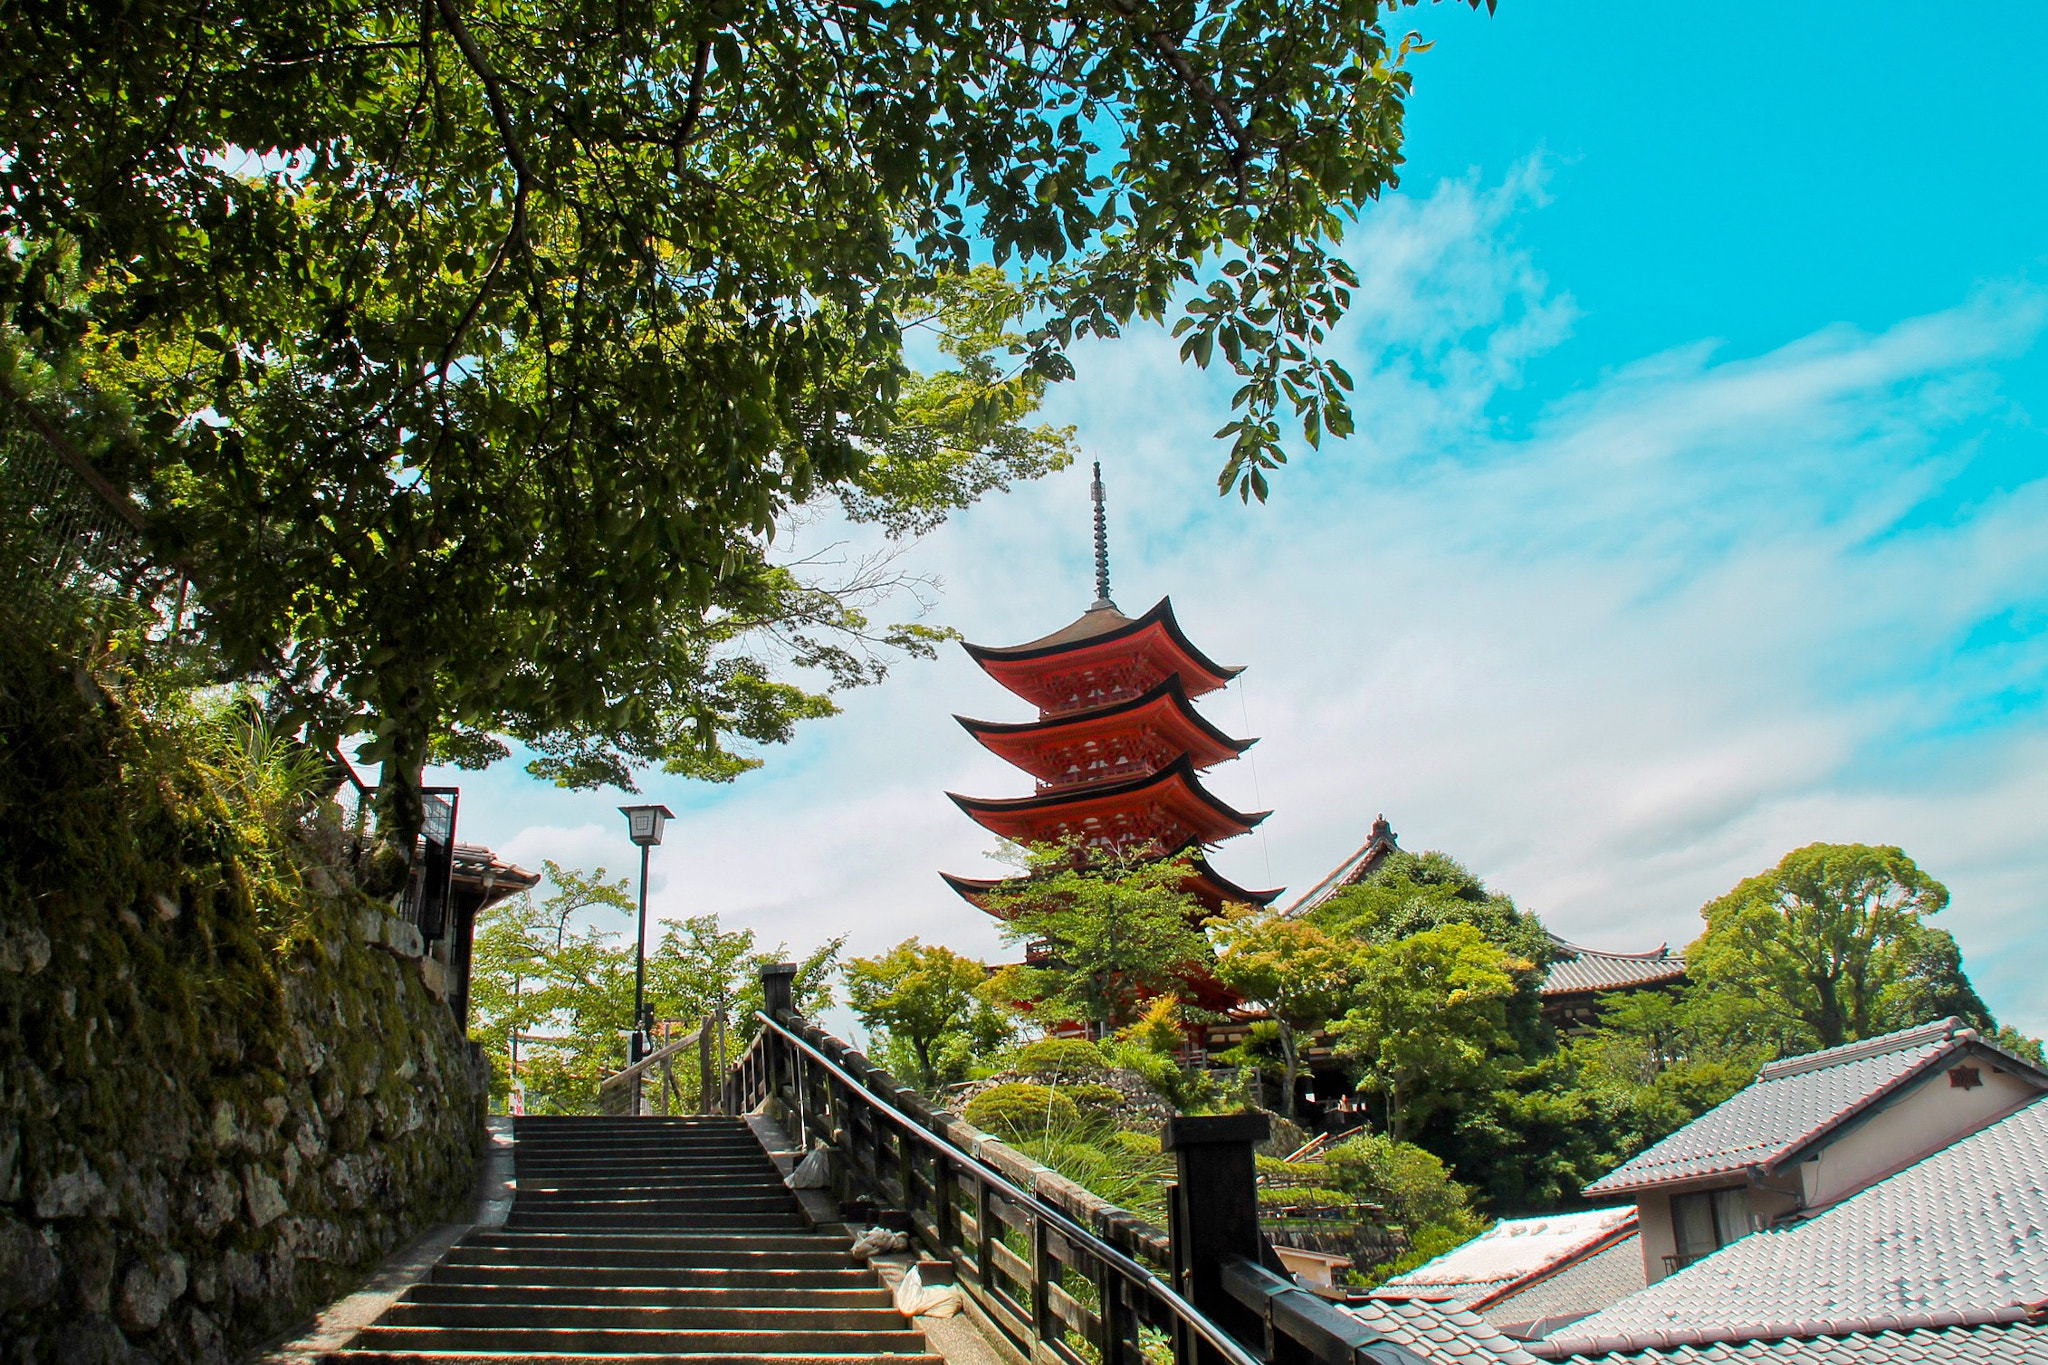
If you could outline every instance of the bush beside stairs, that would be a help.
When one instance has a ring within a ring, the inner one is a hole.
[[[515,1199],[504,1229],[472,1231],[345,1349],[327,1354],[326,1365],[557,1365],[606,1360],[716,1365],[943,1365],[884,1290],[876,1271],[853,1261],[846,1237],[813,1229],[762,1147],[742,1118],[521,1117],[514,1122]]]

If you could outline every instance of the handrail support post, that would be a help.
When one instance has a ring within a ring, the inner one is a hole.
[[[1182,1117],[1167,1120],[1161,1147],[1175,1157],[1177,1181],[1171,1196],[1172,1269],[1174,1288],[1210,1320],[1241,1341],[1260,1340],[1264,1328],[1224,1288],[1220,1268],[1228,1257],[1242,1257],[1257,1264],[1262,1259],[1257,1202],[1255,1145],[1270,1136],[1270,1122],[1263,1113]],[[1176,1344],[1177,1365],[1216,1365],[1222,1358],[1213,1347],[1184,1330]]]

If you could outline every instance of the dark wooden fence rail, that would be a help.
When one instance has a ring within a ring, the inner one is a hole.
[[[1018,1360],[1046,1365],[1425,1365],[1418,1356],[1291,1282],[1258,1233],[1254,1148],[1268,1132],[1263,1115],[1170,1119],[1163,1142],[1178,1164],[1170,1234],[1145,1223],[943,1110],[792,1010],[790,963],[763,971],[765,1005],[757,1036],[726,1077],[726,1111],[748,1112],[772,1097],[782,1106],[786,1131],[806,1148],[822,1145],[834,1151],[836,1192],[843,1203],[869,1202],[901,1218],[924,1254],[949,1269],[965,1293],[971,1315]]]

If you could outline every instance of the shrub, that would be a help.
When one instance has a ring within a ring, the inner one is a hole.
[[[1066,1083],[1096,1080],[1109,1070],[1109,1062],[1093,1043],[1081,1039],[1045,1038],[1026,1045],[1018,1051],[1015,1070],[1036,1080]]]
[[[1053,1088],[1029,1082],[1011,1082],[994,1086],[975,1096],[965,1107],[963,1117],[969,1123],[1006,1140],[1017,1141],[1045,1135],[1049,1130],[1070,1132],[1082,1127],[1080,1110],[1067,1094]]]

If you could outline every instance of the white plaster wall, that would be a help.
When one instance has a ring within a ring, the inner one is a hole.
[[[2003,1070],[1995,1070],[1991,1055],[1959,1056],[1820,1149],[1817,1159],[1802,1163],[1800,1173],[1808,1207],[1842,1199],[1903,1165],[1959,1140],[2039,1093],[2038,1086]],[[1954,1065],[1976,1066],[1984,1084],[1970,1089],[1952,1088],[1947,1072]]]

